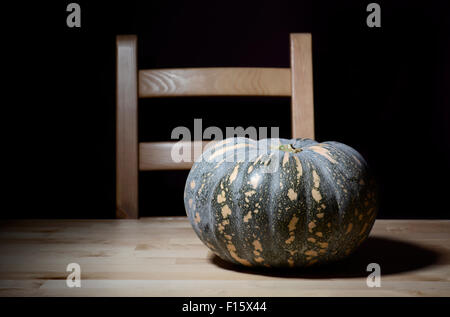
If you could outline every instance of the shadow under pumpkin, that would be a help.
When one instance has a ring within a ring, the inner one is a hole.
[[[437,263],[441,255],[439,252],[406,242],[391,239],[375,237],[369,237],[354,253],[347,258],[337,262],[316,266],[301,268],[281,269],[260,267],[256,268],[247,267],[233,264],[223,260],[214,254],[208,259],[214,264],[224,269],[231,270],[238,272],[253,274],[258,274],[275,277],[298,278],[325,279],[330,278],[361,277],[366,277],[371,273],[366,270],[368,264],[373,263],[379,264],[381,269],[381,276],[386,275],[411,271],[426,267]]]

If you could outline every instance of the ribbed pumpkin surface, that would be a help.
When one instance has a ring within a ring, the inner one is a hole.
[[[376,217],[376,200],[373,182],[370,178],[365,161],[359,153],[350,147],[337,142],[319,143],[309,139],[268,139],[259,141],[243,138],[231,138],[220,142],[207,149],[194,164],[187,179],[184,197],[185,207],[190,221],[198,237],[216,254],[224,260],[249,266],[268,266],[272,267],[303,266],[338,260],[350,254],[367,238]]]

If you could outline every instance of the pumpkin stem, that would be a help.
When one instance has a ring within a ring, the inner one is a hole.
[[[293,144],[284,144],[279,146],[279,150],[286,152],[297,153],[302,151],[302,149],[300,148],[295,148],[291,145]]]

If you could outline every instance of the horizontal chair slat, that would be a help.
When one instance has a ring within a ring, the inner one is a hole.
[[[291,96],[291,75],[290,68],[187,68],[185,69],[165,69],[143,70],[139,70],[139,97],[145,98],[158,97],[199,96]]]
[[[139,171],[164,170],[182,170],[191,168],[195,160],[211,142],[211,146],[213,141],[197,141],[193,142],[185,141],[180,141],[176,142],[151,142],[147,143],[143,142],[139,143]],[[188,160],[177,162],[176,160],[188,149]],[[172,150],[174,150],[175,156],[173,159],[172,155]],[[175,150],[173,146],[177,146]]]

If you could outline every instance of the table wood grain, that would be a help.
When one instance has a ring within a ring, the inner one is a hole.
[[[354,255],[343,262],[324,267],[292,270],[254,270],[228,264],[217,258],[199,240],[185,217],[166,217],[162,218],[144,218],[137,220],[22,220],[0,221],[0,296],[450,296],[450,220],[377,220],[369,238]],[[66,287],[66,279],[70,272],[66,272],[68,263],[78,263],[81,267],[81,288],[70,288]],[[375,262],[381,266],[381,288],[371,288],[367,286],[367,264]]]

